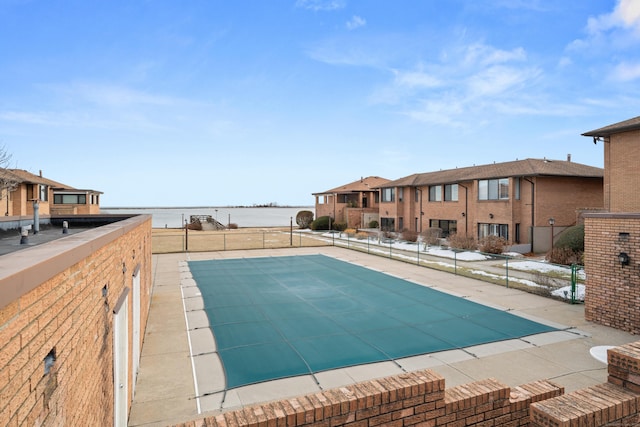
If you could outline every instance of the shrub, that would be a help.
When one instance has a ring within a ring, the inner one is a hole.
[[[584,252],[574,250],[568,247],[555,247],[546,255],[545,259],[550,262],[556,264],[565,265],[578,264],[583,265],[583,260]]]
[[[322,216],[313,221],[309,224],[309,227],[313,230],[329,230],[330,217],[328,216]]]
[[[347,228],[347,223],[343,222],[336,222],[332,224],[332,228],[337,231],[345,231]]]
[[[431,227],[421,233],[422,241],[425,245],[437,245],[442,235],[442,228]]]
[[[479,247],[474,237],[469,235],[463,236],[465,235],[458,235],[457,232],[449,235],[448,239],[450,248],[469,250],[475,250]]]
[[[378,228],[379,226],[379,224],[377,220],[373,220],[369,222],[368,227],[369,228]]]
[[[561,233],[556,241],[552,250],[544,257],[550,262],[563,265],[579,264],[583,264],[584,244],[584,225],[577,225],[568,228]]]
[[[577,252],[584,252],[584,225],[576,225],[568,228],[561,233],[558,238],[554,245],[555,248],[569,248]]]
[[[351,228],[347,228],[343,230],[349,237],[354,237],[356,235],[357,231],[356,229]]]
[[[361,240],[366,239],[368,239],[369,235],[367,232],[363,231],[360,231],[356,233],[356,238]]]
[[[404,240],[408,242],[416,242],[418,239],[419,234],[415,231],[407,229],[404,229],[401,234],[402,241],[403,240]]]
[[[228,225],[228,229],[238,229],[238,224],[234,223],[229,223]]]
[[[306,210],[302,210],[297,213],[296,218],[296,224],[300,227],[298,228],[304,229],[309,228],[309,226],[314,219],[314,215],[313,212]]]
[[[485,237],[480,241],[479,246],[480,251],[483,252],[493,254],[501,254],[507,244],[507,240],[502,237],[491,235]]]

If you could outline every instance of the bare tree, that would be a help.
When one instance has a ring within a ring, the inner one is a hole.
[[[5,195],[7,199],[7,209],[4,215],[9,215],[8,207],[9,197],[10,193],[16,189],[19,185],[19,181],[7,168],[12,158],[11,154],[7,151],[5,146],[0,146],[0,201]]]

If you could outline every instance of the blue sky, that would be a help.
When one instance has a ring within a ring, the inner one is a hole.
[[[640,0],[268,0],[113,1],[0,0],[0,143],[12,156],[12,165],[76,187],[103,191],[102,206],[176,206],[278,204],[310,205],[315,201],[311,195],[372,174],[394,180],[415,173],[527,158],[566,159],[602,167],[603,149],[580,133],[640,115]]]

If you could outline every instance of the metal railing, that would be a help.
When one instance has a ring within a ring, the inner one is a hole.
[[[553,297],[574,303],[580,302],[585,297],[581,287],[585,280],[583,267],[576,265],[570,267],[548,263],[540,259],[506,254],[493,254],[449,248],[444,246],[430,246],[418,242],[414,243],[376,237],[353,236],[345,233],[335,232],[317,232],[286,230],[282,229],[249,231],[241,230],[232,230],[212,232],[154,229],[152,240],[153,253],[197,252],[304,247],[337,246],[443,271],[537,294]]]

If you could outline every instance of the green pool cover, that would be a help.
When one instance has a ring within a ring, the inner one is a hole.
[[[215,337],[218,352],[223,364],[228,388],[344,367],[396,359],[526,336],[556,329],[517,316],[359,266],[322,255],[194,261],[189,262],[190,269],[203,297],[205,310]]]

